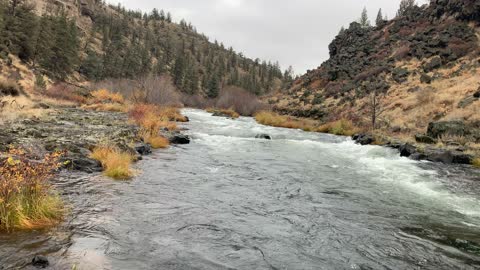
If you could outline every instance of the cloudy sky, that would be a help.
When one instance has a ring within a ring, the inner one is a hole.
[[[170,11],[177,22],[183,17],[197,27],[198,31],[206,34],[212,40],[218,40],[251,58],[257,58],[280,62],[281,66],[285,68],[292,64],[296,73],[300,74],[319,65],[328,58],[328,45],[338,32],[342,25],[348,27],[349,23],[359,18],[363,7],[367,7],[371,21],[374,21],[380,7],[389,18],[393,18],[399,5],[400,0],[275,0],[126,0],[109,0],[110,3],[120,3],[130,9],[149,11],[155,8]],[[416,0],[422,4],[429,0]]]

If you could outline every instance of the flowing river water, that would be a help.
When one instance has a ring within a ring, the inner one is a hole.
[[[34,232],[0,236],[0,269],[21,268],[36,254],[47,254],[53,269],[338,269],[480,269],[480,172],[471,168],[419,162],[400,157],[396,150],[375,146],[360,146],[345,138],[321,134],[262,126],[249,117],[236,120],[214,117],[204,111],[187,109],[183,112],[192,120],[184,126],[193,140],[191,144],[156,152],[138,164],[139,176],[128,182],[112,181],[99,175],[67,174],[57,180],[57,187],[71,204],[71,217],[62,226],[47,232]],[[269,134],[274,140],[254,139],[260,133]]]

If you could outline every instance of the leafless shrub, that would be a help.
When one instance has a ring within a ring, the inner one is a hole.
[[[184,105],[188,107],[199,108],[204,109],[215,106],[215,101],[210,99],[206,99],[206,98],[198,94],[194,95],[190,95],[184,94],[181,99]]]
[[[246,116],[252,116],[257,112],[265,109],[266,105],[260,102],[257,97],[253,94],[241,88],[233,86],[229,86],[223,89],[222,89],[216,102],[215,107],[220,108],[226,109],[230,108],[234,110],[240,114]]]
[[[17,96],[20,94],[21,90],[19,85],[13,81],[9,80],[2,80],[4,79],[0,80],[0,95],[4,95]]]
[[[177,89],[173,83],[172,78],[167,75],[157,76],[153,76],[149,75],[138,80],[138,90],[144,93],[145,98],[146,102],[161,105],[178,106],[182,106],[180,95]]]
[[[64,100],[78,103],[82,103],[86,101],[85,97],[81,95],[79,95],[74,87],[64,83],[58,83],[53,85],[45,90],[44,95],[48,97],[60,100]]]

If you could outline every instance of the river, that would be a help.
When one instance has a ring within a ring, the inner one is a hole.
[[[211,116],[205,111],[187,109],[183,112],[192,120],[184,126],[193,140],[191,144],[156,152],[137,164],[138,176],[130,182],[112,181],[99,175],[65,174],[55,184],[71,205],[71,216],[61,227],[45,232],[19,233],[0,237],[0,263],[5,268],[22,267],[37,253],[48,254],[53,269],[318,269],[480,269],[480,172],[467,166],[452,166],[414,161],[400,157],[396,150],[375,146],[360,146],[343,137],[263,126],[248,118],[233,120]],[[274,140],[254,139],[260,133],[269,134]]]

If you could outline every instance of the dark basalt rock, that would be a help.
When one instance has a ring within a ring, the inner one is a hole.
[[[480,90],[474,94],[473,97],[478,99],[479,97],[480,99]]]
[[[417,152],[416,147],[412,145],[407,143],[408,144],[401,145],[399,149],[401,157],[409,157],[416,153]]]
[[[263,139],[270,140],[272,139],[270,135],[266,134],[258,134],[254,137],[258,139]]]
[[[36,255],[32,260],[32,265],[38,268],[45,268],[49,266],[49,261],[47,257],[40,255]]]
[[[432,58],[429,62],[424,65],[423,68],[425,72],[429,72],[434,70],[442,66],[442,60],[439,56]]]
[[[438,138],[442,136],[442,135],[446,135],[465,136],[467,132],[465,131],[467,130],[464,122],[460,121],[442,121],[440,122],[433,122],[429,123],[427,134],[427,136],[429,136],[433,138]]]
[[[431,137],[422,134],[418,134],[414,136],[416,137],[415,138],[416,142],[429,144],[433,144],[437,143],[437,141]]]
[[[81,171],[89,173],[100,172],[102,171],[102,166],[100,162],[96,160],[79,155],[75,155],[77,156],[71,156],[66,158],[62,160],[68,169],[76,170],[77,171]]]
[[[375,141],[372,135],[366,134],[357,134],[353,136],[352,135],[352,139],[358,144],[365,145],[369,145],[373,143]]]
[[[426,157],[425,159],[434,162],[441,162],[447,164],[471,164],[473,160],[473,156],[464,153],[460,151],[453,150],[453,151],[446,149],[436,149],[432,148],[430,149],[426,149],[424,153]]]
[[[432,81],[432,77],[431,77],[428,75],[424,73],[422,73],[420,79],[421,83],[423,83],[430,84]]]
[[[179,133],[174,133],[167,136],[171,144],[180,144],[178,145],[185,144],[189,144],[191,140],[189,136]]]
[[[134,148],[138,154],[143,155],[147,155],[152,153],[152,149],[150,145],[143,143],[137,143],[134,147]]]

